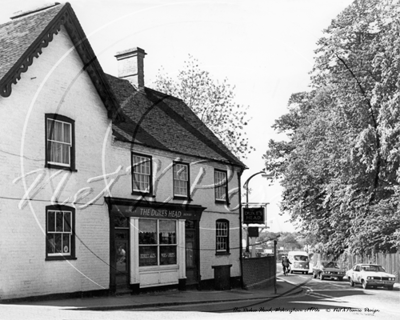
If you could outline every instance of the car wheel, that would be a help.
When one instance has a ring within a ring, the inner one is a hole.
[[[291,270],[290,273],[293,274],[295,272]]]
[[[362,280],[362,285],[363,289],[368,289],[369,287],[366,282],[367,281]]]
[[[319,279],[322,280],[324,279],[322,272],[319,274]]]
[[[388,286],[387,287],[388,290],[393,290],[393,285],[390,285]]]
[[[354,281],[350,278],[350,283],[351,287],[354,287],[355,285]]]
[[[339,276],[338,281],[343,281],[343,279],[344,278],[340,277]]]

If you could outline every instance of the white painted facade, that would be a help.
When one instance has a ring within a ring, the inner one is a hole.
[[[0,97],[0,258],[0,300],[52,294],[105,290],[110,289],[110,226],[109,209],[103,197],[113,197],[133,200],[140,198],[131,194],[131,151],[129,145],[113,140],[111,120],[107,116],[107,111],[86,71],[82,71],[83,65],[64,27],[60,31],[32,64],[13,88],[11,96],[6,98]],[[234,169],[228,187],[233,193],[229,208],[214,202],[214,168],[227,169],[223,164],[163,151],[136,146],[134,152],[151,155],[153,159],[155,195],[154,202],[181,203],[172,199],[172,177],[171,164],[178,156],[190,165],[193,205],[200,205],[206,208],[202,214],[199,226],[200,232],[200,280],[214,279],[213,265],[232,265],[230,277],[240,277],[239,249],[238,168]],[[45,168],[45,113],[57,113],[75,120],[76,172]],[[130,283],[140,283],[140,287],[174,284],[185,277],[184,220],[177,219],[178,250],[177,265],[146,268],[138,266],[137,232],[138,218],[130,217]],[[53,203],[64,204],[75,208],[75,247],[76,259],[51,261],[46,260],[45,215],[47,206]],[[221,218],[229,220],[230,232],[230,255],[215,255],[215,221]]]

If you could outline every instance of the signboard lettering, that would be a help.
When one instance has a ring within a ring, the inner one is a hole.
[[[179,208],[178,206],[173,208],[169,208],[166,206],[159,206],[151,207],[147,206],[123,205],[113,205],[114,211],[122,213],[126,216],[149,218],[175,219],[192,219],[196,220],[200,219],[201,215],[201,211],[189,210]]]
[[[264,209],[263,207],[259,207],[257,208],[243,208],[243,223],[246,224],[264,224],[265,219],[264,216]]]

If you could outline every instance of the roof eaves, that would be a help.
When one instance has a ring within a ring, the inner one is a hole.
[[[39,35],[17,61],[0,80],[0,95],[4,97],[9,97],[12,92],[12,84],[16,84],[21,78],[21,74],[27,71],[32,64],[35,57],[38,58],[41,53],[43,48],[47,47],[55,35],[61,30],[61,26],[65,27],[84,65],[83,69],[87,71],[92,80],[94,85],[108,112],[108,117],[112,119],[116,122],[120,122],[125,119],[119,109],[119,105],[91,46],[70,4],[67,1],[53,19],[47,25]],[[23,17],[18,19],[25,19]]]

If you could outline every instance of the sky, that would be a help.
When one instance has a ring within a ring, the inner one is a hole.
[[[292,93],[308,90],[309,80],[317,40],[322,36],[322,32],[340,12],[350,4],[353,0],[228,0],[222,1],[188,0],[182,1],[164,0],[69,0],[103,69],[107,73],[117,76],[117,62],[114,56],[117,52],[134,47],[140,47],[146,51],[145,66],[145,85],[151,88],[158,72],[162,68],[171,76],[176,75],[190,55],[199,60],[200,67],[217,80],[227,79],[230,84],[235,86],[236,102],[248,108],[248,114],[251,118],[247,130],[250,144],[257,149],[244,161],[248,168],[242,175],[242,182],[265,167],[262,156],[267,149],[269,139],[283,139],[271,127],[276,119],[287,112],[287,103]],[[279,204],[282,190],[278,183],[271,184],[260,175],[256,175],[249,183],[250,192],[249,203],[269,203],[267,207],[267,226],[269,231],[278,232],[295,232],[295,226],[288,222],[289,215],[280,215]],[[7,22],[14,12],[27,10],[51,2],[43,0],[0,0],[0,23]]]

